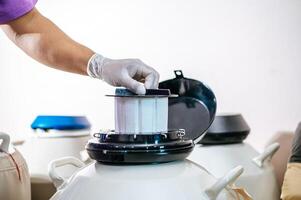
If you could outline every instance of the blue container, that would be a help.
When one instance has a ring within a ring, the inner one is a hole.
[[[37,116],[33,123],[31,124],[31,128],[34,129],[41,129],[46,130],[50,129],[61,130],[77,130],[88,129],[92,126],[91,125],[88,120],[85,116],[48,116],[40,115],[42,116]]]

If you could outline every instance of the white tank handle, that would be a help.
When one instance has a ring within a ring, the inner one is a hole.
[[[229,185],[233,184],[236,180],[243,172],[243,167],[241,166],[237,166],[229,172],[223,177],[218,179],[212,186],[204,191],[207,200],[214,200],[218,197],[219,193]]]
[[[280,147],[280,144],[278,143],[274,143],[265,148],[265,150],[259,155],[254,158],[253,157],[253,161],[258,167],[262,168],[264,164],[267,160],[270,160]]]
[[[80,150],[80,160],[85,163],[87,164],[91,162],[92,162],[92,160],[89,156],[86,150],[82,150],[81,152]]]
[[[0,145],[0,150],[5,151],[3,152],[8,152],[10,143],[10,136],[8,134],[0,132],[0,140],[2,140],[1,144]]]
[[[85,164],[80,160],[74,157],[65,157],[61,158],[51,161],[48,166],[48,173],[51,180],[56,188],[59,189],[66,183],[66,179],[58,174],[57,169],[59,167],[61,167],[67,165],[72,165],[78,168],[81,168],[85,166]]]

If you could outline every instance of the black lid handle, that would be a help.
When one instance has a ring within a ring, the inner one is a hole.
[[[184,78],[184,76],[182,70],[174,70],[174,71],[176,78]]]

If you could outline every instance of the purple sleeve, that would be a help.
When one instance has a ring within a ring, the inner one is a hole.
[[[27,13],[33,9],[37,1],[38,0],[0,0],[0,24],[4,24],[17,18],[22,16]]]

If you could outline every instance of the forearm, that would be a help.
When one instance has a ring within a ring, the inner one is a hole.
[[[3,25],[3,29],[10,39],[27,54],[38,61],[46,65],[57,69],[80,74],[87,75],[86,68],[89,59],[94,53],[92,50],[72,40],[53,23],[42,15],[34,8],[32,11],[20,18],[11,22],[7,25]]]
[[[154,89],[158,88],[159,76],[158,72],[138,59],[110,59],[95,53],[93,57],[94,52],[88,48],[74,41],[65,34],[54,24],[49,20],[43,16],[34,8],[32,11],[2,27],[10,39],[19,47],[30,56],[40,62],[54,68],[70,72],[86,75],[103,80],[113,86],[120,87],[125,87],[138,94],[145,94],[146,89]]]

